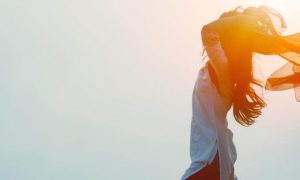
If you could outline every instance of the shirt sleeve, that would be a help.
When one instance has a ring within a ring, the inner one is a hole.
[[[290,89],[294,88],[295,95],[296,101],[300,102],[300,53],[296,51],[297,49],[294,51],[290,49],[286,51],[281,53],[276,54],[283,58],[288,61],[288,62],[278,69],[273,72],[267,79],[265,88],[268,90],[274,91],[278,91]],[[299,47],[300,43],[300,35],[299,33],[291,35],[287,36],[282,37],[295,47]]]
[[[211,30],[203,29],[202,30],[202,39],[204,48],[206,51],[213,68],[214,71],[217,77],[218,84],[217,85],[223,96],[230,98],[232,97],[232,80],[229,71],[227,58],[223,49],[222,48],[219,36],[220,35],[216,32]]]
[[[275,34],[275,33],[268,29],[263,28],[259,26],[256,26],[255,28],[249,29],[246,30],[245,35],[248,36],[247,41],[248,39],[249,48],[253,51],[260,54],[269,55],[275,55],[284,53],[292,51],[294,51],[298,48],[295,45],[279,34]]]

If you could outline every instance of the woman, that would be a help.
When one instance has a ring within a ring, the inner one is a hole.
[[[291,88],[300,86],[300,61],[299,57],[300,53],[300,35],[296,34],[288,36],[283,36],[280,34],[286,27],[284,20],[280,14],[272,8],[264,6],[258,7],[249,7],[245,9],[237,8],[233,10],[222,14],[220,18],[204,26],[201,31],[203,44],[209,58],[204,67],[200,69],[194,88],[192,101],[193,109],[191,127],[190,148],[191,164],[182,177],[182,180],[232,180],[237,179],[234,172],[234,166],[237,156],[236,149],[232,139],[234,134],[228,128],[226,116],[230,108],[233,107],[233,114],[236,121],[242,125],[249,126],[255,122],[255,119],[261,115],[261,111],[266,105],[265,101],[255,92],[252,85],[264,86],[261,82],[253,78],[252,59],[254,53],[258,53],[268,55],[279,55],[289,61],[283,67],[273,73],[268,79],[265,87],[269,90],[282,90]],[[296,87],[295,89],[296,95],[298,94]],[[296,96],[299,101],[300,96]]]

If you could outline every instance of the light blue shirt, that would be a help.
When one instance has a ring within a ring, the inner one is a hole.
[[[192,98],[192,116],[190,142],[190,151],[191,163],[189,167],[185,172],[181,179],[184,180],[209,164],[211,164],[217,152],[219,153],[220,175],[220,180],[238,180],[234,173],[234,166],[237,156],[236,149],[233,140],[233,134],[229,128],[228,130],[228,123],[226,117],[229,110],[232,104],[232,95],[230,79],[228,73],[227,66],[227,60],[218,38],[218,33],[207,31],[202,33],[204,45],[209,58],[209,63],[212,63],[212,65],[215,70],[217,76],[223,78],[218,78],[222,95],[220,95],[212,81],[208,71],[208,63],[200,69],[194,87]]]

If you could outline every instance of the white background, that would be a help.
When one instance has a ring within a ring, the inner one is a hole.
[[[299,1],[222,1],[212,0],[170,1],[152,0],[144,1],[136,0],[84,1],[74,0],[20,1],[2,0],[0,8],[0,98],[0,179],[9,180],[152,180],[172,180],[179,179],[189,164],[189,135],[191,116],[191,95],[198,70],[201,66],[201,43],[200,30],[203,25],[219,17],[221,13],[240,5],[255,5],[266,4],[279,9],[286,19],[289,27],[287,33],[294,33],[300,31],[299,18]],[[268,106],[255,125],[248,128],[242,127],[235,122],[230,112],[228,116],[238,153],[238,159],[235,166],[237,176],[242,180],[290,180],[299,179],[300,117],[300,104],[295,101],[293,91],[264,93]],[[257,65],[260,72],[259,76],[264,78],[284,62],[275,57],[267,58],[259,55]]]

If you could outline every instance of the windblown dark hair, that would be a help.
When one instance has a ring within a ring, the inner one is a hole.
[[[262,110],[266,105],[265,101],[257,94],[252,85],[256,85],[259,87],[263,87],[263,83],[253,78],[253,54],[255,53],[250,50],[246,44],[241,44],[241,42],[248,43],[244,41],[238,41],[235,43],[232,37],[228,35],[227,39],[221,39],[222,47],[228,60],[229,69],[233,84],[233,114],[236,121],[240,124],[244,126],[249,126],[253,124],[258,117],[262,114]],[[232,16],[247,12],[248,10],[252,11],[252,7],[243,11],[242,12],[239,7],[231,11],[223,13],[220,17],[221,18]],[[235,35],[234,32],[229,32],[233,35]]]
[[[225,44],[224,49],[225,54],[228,59],[229,69],[232,78],[233,86],[233,114],[236,121],[242,125],[247,126],[252,125],[255,121],[261,114],[263,109],[266,105],[265,101],[261,97],[257,95],[252,85],[256,85],[260,87],[263,87],[262,83],[253,77],[253,55],[252,51],[240,49],[236,51],[237,48],[233,48],[232,46],[226,46]]]

